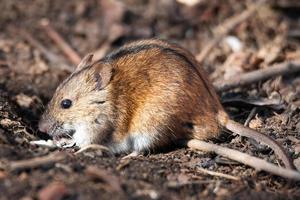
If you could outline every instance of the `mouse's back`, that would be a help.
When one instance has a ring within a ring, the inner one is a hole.
[[[110,63],[114,69],[114,76],[110,83],[113,89],[110,93],[115,109],[116,116],[115,121],[115,132],[113,140],[122,145],[115,145],[117,151],[122,151],[122,148],[133,148],[133,150],[141,151],[150,147],[163,146],[181,138],[192,138],[205,139],[217,136],[220,131],[217,115],[223,109],[213,88],[207,80],[207,76],[197,64],[194,58],[190,53],[175,45],[159,40],[145,40],[127,45],[105,57],[102,61]]]

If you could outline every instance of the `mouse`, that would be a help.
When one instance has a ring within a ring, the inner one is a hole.
[[[131,42],[113,51],[100,60],[93,61],[93,55],[89,54],[84,57],[72,74],[68,77],[58,86],[39,121],[39,130],[46,133],[52,137],[55,143],[63,147],[69,147],[76,146],[80,148],[92,144],[102,144],[106,146],[115,154],[126,153],[141,153],[155,149],[159,149],[182,140],[206,140],[217,138],[223,130],[228,130],[232,133],[247,137],[268,145],[282,161],[286,168],[295,169],[294,165],[282,146],[269,136],[244,126],[230,118],[223,107],[216,92],[205,71],[197,62],[192,53],[175,43],[159,39],[146,39],[138,41]]]

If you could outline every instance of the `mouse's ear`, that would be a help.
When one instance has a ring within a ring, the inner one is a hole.
[[[81,70],[83,68],[88,65],[92,63],[93,54],[87,54],[81,61],[77,66],[75,71]]]
[[[100,90],[106,87],[110,81],[112,77],[112,67],[110,63],[95,63],[95,72],[94,77],[96,82],[96,86],[98,90]]]

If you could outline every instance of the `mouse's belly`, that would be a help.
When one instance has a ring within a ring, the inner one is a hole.
[[[153,145],[155,142],[154,138],[152,137],[148,134],[131,134],[125,138],[120,142],[113,142],[108,144],[108,147],[115,153],[126,153],[135,151],[138,152],[142,152],[147,151],[153,148]]]

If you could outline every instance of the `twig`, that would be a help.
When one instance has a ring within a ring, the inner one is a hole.
[[[24,29],[18,28],[19,29],[11,27],[12,30],[17,33],[33,47],[37,49],[38,51],[42,53],[49,62],[54,64],[54,66],[58,67],[63,70],[70,72],[74,71],[73,70],[70,66],[62,64],[63,63],[62,59],[48,49],[41,43],[36,39],[33,37],[31,33]]]
[[[222,177],[228,179],[237,181],[241,180],[240,177],[237,177],[230,175],[218,172],[212,171],[199,167],[196,169],[199,170],[204,173],[209,175],[214,176]]]
[[[39,41],[32,37],[32,36],[27,30],[19,28],[17,31],[26,41],[30,43],[30,45],[31,45],[37,49],[45,56],[48,61],[55,63],[59,62],[60,59],[54,54],[44,47]]]
[[[256,149],[260,151],[265,151],[267,148],[267,146],[260,144],[255,140],[252,138],[248,138],[248,141],[254,146],[255,146]],[[258,108],[256,107],[254,107],[251,111],[246,120],[244,124],[245,127],[248,127],[250,122],[252,118],[256,115],[257,111]]]
[[[214,39],[207,44],[206,43],[205,47],[196,57],[197,61],[201,64],[204,60],[209,54],[212,50],[227,34],[241,23],[246,20],[254,14],[261,6],[264,1],[259,1],[259,2],[252,6],[251,6],[247,9],[241,13],[238,14],[228,19],[222,24],[221,24],[216,28],[214,32],[217,33]]]
[[[81,59],[81,58],[75,50],[68,44],[56,30],[52,27],[47,19],[43,19],[40,23],[43,28],[47,34],[58,46],[67,57],[70,61],[72,64],[77,65],[80,63]]]
[[[200,150],[207,152],[213,152],[217,154],[231,159],[252,167],[256,169],[257,171],[261,171],[261,170],[289,179],[300,180],[300,174],[298,171],[282,168],[268,162],[262,159],[240,152],[236,150],[231,149],[214,144],[195,139],[193,139],[188,141],[187,145],[188,147]]]
[[[300,61],[298,60],[296,61],[289,61],[273,65],[273,66],[263,69],[261,69],[246,73],[239,76],[232,77],[231,79],[226,80],[222,80],[214,82],[213,84],[216,90],[220,92],[226,91],[237,87],[246,85],[254,83],[260,81],[265,80],[271,77],[281,75],[285,75],[290,73],[294,73],[300,71]]]
[[[257,112],[257,107],[254,107],[251,111],[246,120],[244,124],[244,126],[248,126],[250,122]]]
[[[167,186],[168,188],[177,189],[184,186],[189,185],[198,185],[207,184],[216,183],[216,181],[214,180],[196,180],[194,181],[181,182],[175,181],[169,181],[167,184]]]
[[[62,152],[55,152],[45,156],[32,158],[32,159],[16,161],[11,162],[8,166],[11,171],[19,170],[33,168],[43,165],[49,164],[60,161],[66,158],[66,154]]]

